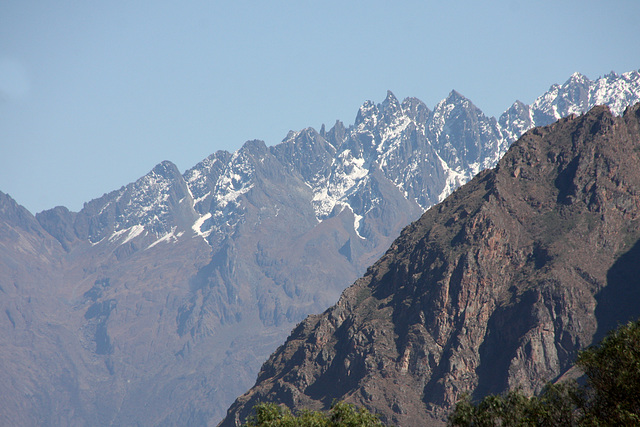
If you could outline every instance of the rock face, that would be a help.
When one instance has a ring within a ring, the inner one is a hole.
[[[365,406],[381,415],[385,421],[398,426],[440,425],[461,394],[467,392],[478,398],[519,386],[527,393],[534,393],[569,369],[579,350],[602,337],[607,330],[640,314],[640,134],[640,104],[617,119],[607,107],[596,107],[583,116],[571,116],[551,125],[529,131],[514,144],[493,170],[485,170],[406,228],[382,258],[344,292],[337,304],[320,315],[309,316],[261,368],[255,387],[235,401],[222,425],[227,426],[245,418],[257,401],[276,401],[293,408],[327,409],[335,398]]]
[[[262,141],[248,141],[235,153],[218,151],[183,173],[167,160],[136,181],[87,203],[79,213],[60,206],[33,216],[5,194],[0,199],[0,398],[6,403],[0,413],[0,425],[203,425],[219,421],[235,398],[249,388],[264,360],[308,314],[321,312],[337,301],[340,293],[382,255],[404,227],[483,169],[494,166],[517,136],[543,118],[553,120],[540,112],[583,111],[597,101],[618,108],[640,98],[640,73],[635,71],[594,80],[572,78],[543,95],[531,107],[518,102],[498,120],[484,115],[471,101],[454,91],[432,110],[414,97],[400,102],[390,91],[380,105],[367,100],[358,111],[354,125],[335,124],[331,129],[293,131],[279,144],[270,148]]]

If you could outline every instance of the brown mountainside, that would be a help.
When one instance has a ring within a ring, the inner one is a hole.
[[[385,422],[404,426],[439,425],[464,391],[479,397],[519,386],[528,393],[539,392],[546,382],[558,378],[572,365],[578,351],[601,337],[619,323],[640,314],[640,105],[634,106],[618,119],[605,107],[596,107],[583,116],[565,118],[552,125],[529,131],[511,147],[495,169],[484,171],[405,229],[384,256],[344,293],[337,304],[320,315],[307,317],[262,367],[255,386],[234,403],[222,425],[232,425],[245,418],[257,401],[275,401],[293,408],[327,409],[335,398],[362,405],[380,414]]]

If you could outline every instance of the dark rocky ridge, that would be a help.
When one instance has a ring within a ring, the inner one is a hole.
[[[635,106],[616,119],[606,107],[597,107],[581,117],[571,116],[554,124],[527,132],[506,154],[495,169],[484,171],[405,229],[383,257],[344,293],[337,304],[321,315],[310,316],[297,327],[283,346],[263,365],[255,386],[232,405],[222,425],[227,426],[245,418],[257,401],[275,401],[293,408],[327,409],[335,398],[366,406],[390,423],[405,426],[440,425],[462,392],[471,392],[476,398],[519,386],[527,393],[539,392],[546,382],[559,377],[572,365],[578,350],[601,338],[606,331],[640,314],[640,261],[640,105]]]

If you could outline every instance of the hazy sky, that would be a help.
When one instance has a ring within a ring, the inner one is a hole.
[[[0,0],[0,191],[8,193],[33,213],[59,205],[78,211],[83,203],[138,179],[162,160],[171,160],[183,171],[219,149],[235,151],[248,139],[261,139],[271,146],[281,141],[289,130],[333,125],[337,118],[350,125],[364,100],[382,101],[388,88],[400,99],[415,95],[431,108],[455,88],[489,115],[497,116],[517,99],[529,104],[554,83],[562,83],[577,70],[593,80],[613,70],[620,73],[640,68],[640,0],[627,0],[383,1],[278,1],[129,1]]]

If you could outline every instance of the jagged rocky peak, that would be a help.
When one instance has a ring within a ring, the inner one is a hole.
[[[431,140],[439,155],[446,163],[448,167],[458,172],[471,173],[465,181],[484,168],[493,166],[505,151],[510,141],[505,140],[502,130],[494,118],[485,116],[483,112],[464,96],[453,90],[448,97],[437,105],[427,126],[427,137]]]
[[[452,89],[445,100],[446,104],[452,104],[457,105],[459,104],[464,106],[467,102],[471,102],[467,98],[460,93],[454,89]]]
[[[510,141],[514,141],[518,137],[528,130],[535,126],[531,110],[529,106],[518,100],[516,100],[513,105],[501,115],[498,122],[501,127],[505,132],[507,137]]]
[[[256,165],[265,154],[268,153],[268,149],[263,141],[259,140],[248,141],[237,151],[233,153],[226,166],[216,182],[214,191],[215,195],[214,206],[218,209],[224,208],[227,204],[236,200],[238,196],[247,192],[253,186],[252,179]]]
[[[388,90],[385,98],[382,103],[376,104],[372,101],[368,100],[359,109],[355,122],[355,128],[360,131],[373,131],[377,128],[391,125],[398,122],[405,114],[403,107],[392,92]]]
[[[154,167],[150,173],[166,179],[176,179],[176,177],[181,176],[181,174],[178,169],[176,165],[170,161],[166,160],[160,163]]]
[[[313,127],[308,127],[296,132],[296,131],[291,130],[288,132],[287,137],[282,140],[282,143],[292,143],[305,146],[314,145],[319,139],[324,140],[324,136],[316,131]]]
[[[2,225],[6,232],[9,232],[5,227],[13,228],[17,227],[29,232],[39,232],[40,227],[33,215],[25,208],[17,203],[10,195],[0,191],[0,218],[3,220]]]
[[[33,320],[32,311],[37,309],[38,301],[47,300],[53,295],[44,289],[40,292],[34,292],[31,286],[35,285],[39,291],[51,277],[51,270],[55,270],[60,264],[58,260],[66,254],[58,241],[46,231],[32,214],[9,195],[0,191],[0,296],[0,308],[5,316],[0,324],[5,340],[0,346],[5,349],[9,348],[8,343],[15,343],[19,346],[33,352],[29,347],[25,346],[20,333],[15,330],[27,327],[31,334]],[[3,362],[4,372],[16,372],[7,367],[12,364]],[[8,396],[2,392],[0,386],[0,396]]]
[[[387,92],[385,98],[381,104],[382,108],[381,108],[383,112],[388,111],[396,111],[400,109],[400,104],[397,98],[393,93],[391,90],[387,90]]]
[[[383,119],[387,124],[392,122],[404,113],[401,104],[392,92],[388,90],[385,100],[381,103],[380,110],[382,114]]]
[[[67,252],[71,250],[73,244],[79,241],[74,229],[74,224],[76,213],[70,211],[65,207],[59,206],[36,214],[36,218],[40,225],[59,242]]]
[[[605,79],[610,80],[614,80],[619,78],[621,76],[613,70],[612,69],[609,73],[604,76]]]
[[[160,234],[170,232],[172,227],[177,226],[176,221],[182,220],[182,214],[186,214],[193,219],[196,213],[189,210],[193,205],[193,200],[183,177],[176,165],[168,161],[163,161],[151,170],[152,171],[138,180],[132,185],[128,185],[113,205],[117,205],[116,231],[136,225],[148,226],[151,231]]]
[[[584,85],[588,86],[591,81],[584,75],[579,72],[574,72],[565,83],[564,85],[568,86],[569,85]]]
[[[417,98],[413,97],[408,97],[403,100],[402,105],[402,110],[413,120],[418,123],[422,124],[426,123],[432,111],[422,101]]]
[[[298,171],[306,182],[314,182],[327,175],[336,151],[333,145],[327,141],[324,137],[313,128],[309,127],[299,132],[293,132],[292,130],[284,141],[271,149],[274,156],[284,164],[290,165],[296,171]]]
[[[544,125],[549,124],[562,117],[572,114],[580,114],[597,105],[609,105],[615,115],[621,115],[625,107],[640,101],[640,74],[636,70],[619,75],[609,74],[592,81],[579,73],[575,73],[562,85],[552,85],[548,92],[537,98],[531,106],[536,125]]]
[[[454,114],[458,116],[464,111],[480,111],[471,103],[472,102],[455,90],[452,90],[447,97],[438,103],[434,109],[431,121],[431,127],[435,126],[439,128],[443,127],[445,121]]]
[[[637,256],[640,251],[640,154],[637,149],[640,138],[640,104],[618,119],[605,107],[596,107],[583,116],[572,116],[546,127],[532,129],[513,145],[495,169],[484,171],[405,229],[382,258],[346,291],[336,305],[322,314],[307,317],[263,366],[255,386],[233,404],[221,426],[229,426],[244,419],[257,401],[274,401],[296,409],[326,409],[335,398],[367,407],[389,424],[407,426],[442,425],[448,412],[464,392],[477,398],[519,387],[526,393],[539,392],[546,382],[560,377],[572,364],[579,350],[594,342],[617,323],[639,316],[640,290],[630,278],[640,274]]]
[[[365,128],[375,127],[377,123],[377,118],[379,110],[373,101],[367,100],[363,104],[359,109],[355,121],[355,126]]]
[[[500,125],[506,128],[512,120],[521,120],[529,118],[528,114],[530,110],[529,106],[525,104],[519,100],[517,100],[500,116],[499,123]]]
[[[613,112],[617,115],[621,115],[626,107],[640,101],[640,94],[637,92],[640,87],[640,71],[635,70],[619,75],[613,72],[595,81],[592,88],[591,101],[591,105],[609,105]]]
[[[355,122],[355,127],[370,130],[380,125],[390,125],[399,120],[403,115],[407,115],[406,109],[414,113],[409,116],[414,119],[418,117],[425,118],[424,108],[428,116],[428,108],[420,101],[414,98],[408,98],[401,104],[391,90],[388,90],[385,98],[382,103],[376,105],[373,101],[366,101],[359,109]]]
[[[456,90],[451,90],[447,97],[438,104],[440,108],[445,110],[460,109],[467,110],[480,111],[480,109],[469,99]],[[438,109],[438,107],[435,108]]]
[[[559,96],[557,108],[561,111],[565,111],[570,114],[583,112],[589,109],[589,97],[591,86],[593,82],[581,74],[576,72],[562,85]]]
[[[136,226],[142,226],[149,232],[159,235],[170,233],[176,228],[187,229],[197,216],[193,208],[193,200],[185,180],[174,163],[167,161],[163,161],[157,165],[148,173],[134,182],[118,190],[105,195],[86,204],[76,217],[74,223],[75,233],[82,239],[87,239],[95,243],[112,234]]]
[[[334,148],[338,149],[347,138],[347,129],[344,125],[342,121],[336,119],[336,122],[332,128],[324,135],[322,135]]]
[[[244,155],[248,154],[253,155],[258,155],[266,153],[268,149],[264,141],[256,139],[254,140],[250,140],[245,142],[239,151]]]
[[[226,167],[232,155],[228,151],[220,150],[209,156],[192,168],[186,171],[183,176],[194,199],[194,208],[201,214],[206,214],[209,210],[211,204],[212,194],[216,184],[220,176]]]

